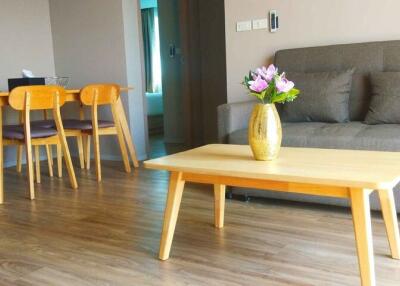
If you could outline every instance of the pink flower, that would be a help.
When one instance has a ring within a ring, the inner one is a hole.
[[[249,89],[255,92],[260,93],[265,90],[268,86],[268,84],[266,80],[262,79],[260,75],[258,75],[253,81],[249,81],[248,83],[249,85]]]
[[[279,93],[284,93],[288,92],[294,87],[294,83],[293,82],[286,79],[285,73],[282,73],[282,75],[275,78],[275,84],[277,89]]]
[[[270,82],[278,73],[278,68],[277,68],[272,64],[267,67],[269,68],[264,67],[260,68],[257,69],[257,74],[264,78],[267,82]]]

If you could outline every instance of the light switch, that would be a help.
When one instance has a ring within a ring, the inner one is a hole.
[[[250,31],[252,30],[252,21],[244,21],[240,22],[237,22],[237,26],[236,28],[237,32]]]
[[[252,24],[252,28],[255,30],[260,29],[267,29],[268,27],[268,19],[264,18],[266,19],[259,19],[253,20]]]

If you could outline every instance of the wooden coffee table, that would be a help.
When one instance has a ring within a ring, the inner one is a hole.
[[[145,162],[145,167],[153,169],[166,170],[171,172],[162,233],[159,256],[160,260],[167,260],[169,256],[183,191],[185,182],[192,182],[214,184],[215,206],[215,224],[216,228],[222,228],[224,223],[225,186],[246,187],[296,193],[349,199],[351,203],[362,286],[375,285],[374,256],[373,251],[369,196],[374,191],[378,191],[393,259],[400,259],[400,242],[399,231],[393,193],[393,189],[400,180],[400,153],[390,152],[361,151],[305,148],[282,148],[279,158],[271,162],[254,161],[249,146],[216,144],[206,146],[169,156]]]

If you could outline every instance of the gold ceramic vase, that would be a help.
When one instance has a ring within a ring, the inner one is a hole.
[[[265,161],[274,160],[278,155],[280,150],[282,138],[282,132],[280,119],[276,108],[274,104],[256,104],[253,110],[250,120],[248,138],[255,160]]]

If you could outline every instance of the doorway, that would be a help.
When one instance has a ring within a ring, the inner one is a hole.
[[[164,110],[162,86],[162,73],[161,66],[160,43],[159,18],[158,15],[158,5],[157,0],[141,0],[140,2],[142,23],[142,28],[144,55],[145,75],[145,97],[147,105],[147,110],[148,130],[151,153],[157,146],[156,150],[160,149],[163,140],[164,128]]]
[[[184,149],[185,144],[183,136],[183,129],[182,80],[181,75],[182,55],[180,47],[180,22],[178,18],[179,14],[179,0],[169,0],[165,1],[149,0],[141,0],[142,27],[144,51],[146,94],[148,127],[150,150],[150,158],[158,157],[179,151]]]
[[[227,102],[226,87],[226,64],[224,0],[141,0],[146,77],[146,98],[148,110],[149,141],[151,157],[156,157],[208,143],[214,143],[218,141],[217,128],[217,106]]]

